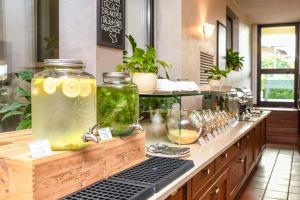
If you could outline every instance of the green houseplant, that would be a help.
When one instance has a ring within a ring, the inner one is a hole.
[[[152,47],[146,44],[146,50],[137,47],[137,45],[134,39],[131,35],[126,36],[129,41],[131,45],[132,51],[132,55],[128,55],[128,51],[124,53],[123,64],[117,65],[116,70],[119,71],[125,71],[130,72],[132,76],[132,80],[138,87],[140,93],[153,93],[156,87],[157,77],[160,68],[164,70],[166,76],[169,80],[169,76],[167,72],[167,68],[170,68],[172,65],[165,61],[157,59],[157,55],[156,50]]]
[[[32,122],[31,117],[31,93],[22,87],[17,87],[16,90],[17,95],[22,98],[19,100],[11,103],[5,106],[0,109],[0,113],[3,114],[2,121],[14,116],[20,116],[22,120],[18,123],[17,130],[32,128],[31,127]],[[22,80],[30,84],[33,76],[33,73],[29,71],[25,71],[17,73],[16,72],[16,76]]]
[[[205,72],[209,74],[208,78],[209,84],[215,86],[219,86],[220,84],[220,80],[222,77],[226,78],[228,73],[232,72],[231,71],[231,68],[227,68],[226,70],[220,70],[218,66],[212,66],[212,68],[208,70],[205,70]]]
[[[243,67],[244,57],[240,56],[239,52],[236,52],[232,49],[230,48],[226,50],[226,58],[225,56],[226,61],[226,65],[227,69],[235,70],[238,71],[242,70]]]

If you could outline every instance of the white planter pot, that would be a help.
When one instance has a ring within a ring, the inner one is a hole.
[[[212,86],[221,86],[221,84],[220,80],[215,80],[211,79],[213,80],[209,80],[209,85]]]
[[[140,93],[152,93],[155,91],[157,84],[157,75],[154,73],[133,73],[132,76],[132,82],[136,84],[138,87]]]

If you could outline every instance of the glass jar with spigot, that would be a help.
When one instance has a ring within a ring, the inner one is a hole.
[[[95,77],[85,71],[85,63],[79,60],[61,59],[49,59],[44,61],[45,70],[34,75],[31,85],[32,103],[32,130],[35,139],[48,139],[49,142],[53,150],[69,150],[80,149],[88,145],[82,138],[83,134],[96,124],[96,82]]]

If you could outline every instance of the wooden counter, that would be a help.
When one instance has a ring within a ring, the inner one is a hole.
[[[265,121],[270,112],[266,111],[253,122],[238,122],[229,130],[208,143],[202,146],[198,144],[189,145],[191,148],[191,155],[185,158],[194,161],[195,166],[163,189],[150,198],[150,200],[161,200],[165,199],[172,200],[179,200],[186,199],[190,200],[209,199],[221,199],[219,200],[233,199],[237,196],[239,191],[258,162],[265,145]]]
[[[238,193],[243,184],[259,160],[263,149],[265,145],[265,119],[271,112],[266,112],[254,121],[248,122],[237,122],[227,131],[208,143],[202,146],[196,143],[191,146],[191,155],[184,159],[190,159],[194,161],[194,167],[157,193],[152,196],[149,200],[176,200],[187,199],[191,200],[202,199],[233,199]],[[0,178],[3,174],[8,176],[0,183],[0,199],[32,199],[55,199],[90,184],[93,181],[88,181],[82,180],[78,182],[76,178],[72,180],[72,174],[78,176],[64,167],[60,168],[64,170],[60,173],[58,168],[57,173],[67,178],[68,182],[63,182],[60,184],[54,179],[45,185],[46,182],[35,172],[22,177],[17,174],[14,179],[11,179],[12,172],[19,173],[18,169],[27,170],[32,170],[31,166],[35,163],[41,164],[45,158],[37,159],[33,162],[29,156],[28,152],[19,152],[16,156],[12,153],[6,154],[0,153]],[[144,159],[144,151],[139,151],[144,148],[143,136],[137,138],[138,144],[134,147],[140,149],[137,151],[128,151],[134,153],[134,157],[130,156],[133,160],[124,159],[124,152],[111,147],[111,142],[107,143],[108,147],[104,149],[100,150],[101,155],[107,155],[111,161],[112,152],[117,152],[113,155],[117,158],[114,162],[115,171],[110,171],[102,176],[103,177],[124,169],[130,165]],[[61,158],[72,155],[75,156],[76,152],[55,152],[50,160],[47,158],[47,163],[42,164],[43,169],[39,170],[40,173],[44,173],[43,177],[49,177],[49,161],[55,160],[55,156],[59,155],[57,161],[65,162],[63,166],[73,168],[77,166]],[[20,160],[24,157],[27,164],[27,168],[14,168],[9,171],[6,163],[10,158]],[[5,136],[1,135],[3,143],[1,149],[8,148],[12,151],[12,146],[16,138],[14,138],[15,134]],[[16,197],[27,197],[25,198],[14,198],[14,196],[9,196],[16,192],[13,186],[17,186],[17,182],[24,184],[30,183],[27,187],[22,188]],[[26,133],[23,138],[24,141],[21,146],[23,149],[27,146],[27,142],[32,140],[31,133]],[[129,141],[117,139],[118,144],[128,150]],[[91,168],[94,163],[99,167],[103,166],[92,159],[89,163],[85,163],[85,168]],[[92,180],[101,179],[98,174],[93,174],[91,169],[88,175],[92,175]],[[100,148],[96,145],[93,145],[84,151],[86,153],[93,148]],[[32,184],[34,180],[40,180],[40,183]],[[72,184],[71,190],[68,190],[68,184]],[[78,161],[88,161],[82,157]],[[34,179],[31,175],[37,175],[38,179]],[[103,163],[103,157],[101,157],[100,163]],[[51,189],[48,188],[54,186],[56,187]],[[51,173],[56,173],[53,169]],[[106,162],[112,166],[110,162]],[[51,177],[58,177],[53,175]],[[12,182],[8,181],[15,180]]]

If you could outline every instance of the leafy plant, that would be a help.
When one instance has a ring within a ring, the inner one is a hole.
[[[24,101],[17,101],[7,105],[1,108],[0,111],[1,114],[4,114],[1,120],[3,121],[14,116],[21,116],[21,120],[18,125],[16,129],[18,130],[31,128],[32,121],[31,114],[31,93],[22,87],[18,87],[16,88],[16,92]],[[16,72],[16,76],[22,80],[27,81],[25,82],[30,83],[33,76],[33,73],[29,71],[25,71],[17,73]]]
[[[225,56],[226,61],[226,65],[227,69],[235,70],[240,71],[238,70],[242,70],[243,67],[244,57],[241,57],[239,54],[239,52],[236,52],[232,49],[230,48],[226,50],[226,58]]]
[[[207,70],[204,71],[209,74],[208,79],[209,80],[219,80],[223,77],[225,77],[226,78],[228,73],[232,72],[231,71],[231,68],[227,68],[226,70],[220,70],[218,66],[213,66],[211,69]]]
[[[146,50],[137,47],[137,44],[134,39],[131,35],[126,36],[126,37],[129,41],[131,45],[132,51],[132,55],[128,56],[128,52],[124,52],[123,60],[123,64],[120,64],[116,66],[116,70],[119,71],[126,71],[132,73],[140,72],[143,73],[153,73],[157,74],[159,70],[159,68],[161,68],[165,71],[166,78],[170,78],[166,68],[169,68],[173,66],[169,63],[165,61],[157,59],[157,54],[156,49],[148,45],[146,45]]]
[[[50,36],[48,37],[44,37],[43,39],[45,43],[45,50],[47,50],[51,51],[57,48],[58,41],[57,40],[55,36]]]

